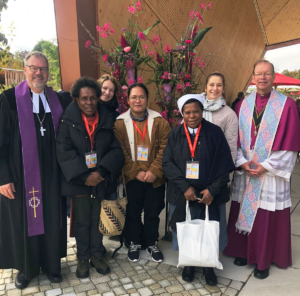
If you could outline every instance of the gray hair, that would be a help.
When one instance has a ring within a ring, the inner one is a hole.
[[[30,57],[34,56],[41,59],[42,58],[44,58],[45,59],[47,64],[47,68],[49,68],[49,62],[47,57],[44,53],[36,51],[35,51],[28,53],[24,59],[24,66],[27,66],[27,63],[30,58]]]

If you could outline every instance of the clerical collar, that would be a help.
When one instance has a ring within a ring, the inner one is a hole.
[[[133,116],[130,110],[130,116],[132,119],[133,120],[138,122],[142,122],[142,121],[146,120],[147,116],[148,116],[148,112],[146,108],[146,111],[143,117],[142,117],[138,119],[134,117]]]
[[[189,133],[194,136],[194,134],[195,136],[198,130],[198,128],[193,129],[193,128],[188,127]]]
[[[40,97],[44,107],[45,113],[50,113],[51,111],[51,109],[50,108],[44,92],[44,91],[40,93],[39,94],[34,92],[30,89],[32,94],[33,109],[33,113],[35,113],[39,114],[39,97]]]
[[[259,95],[257,92],[257,97],[261,99],[269,99],[269,98],[271,94],[271,91],[270,93],[263,95]]]

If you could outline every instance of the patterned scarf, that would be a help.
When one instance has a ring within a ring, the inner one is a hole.
[[[204,106],[203,117],[208,121],[212,123],[212,113],[221,109],[226,105],[226,102],[222,95],[218,98],[215,100],[208,100],[207,95],[206,93],[203,93],[200,95],[204,97],[204,101],[203,106]]]

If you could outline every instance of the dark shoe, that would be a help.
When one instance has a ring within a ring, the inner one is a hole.
[[[83,261],[78,260],[77,263],[76,276],[81,279],[89,277],[89,260],[81,260]]]
[[[187,266],[185,267],[184,268],[182,274],[182,280],[186,281],[187,282],[192,282],[194,278],[194,272],[195,268],[193,267]]]
[[[110,269],[108,265],[100,258],[99,258],[92,256],[91,259],[90,265],[93,267],[95,267],[97,272],[103,275],[108,274],[110,271]]]
[[[26,280],[25,278],[25,274],[21,272],[18,272],[15,280],[15,284],[16,288],[20,289],[24,289],[29,285],[30,281],[31,280]]]
[[[163,260],[163,256],[162,252],[158,249],[157,244],[157,243],[156,241],[154,246],[150,246],[146,248],[147,253],[151,255],[153,261],[158,262],[162,262]]]
[[[207,285],[212,286],[216,286],[218,282],[217,283],[217,278],[214,272],[214,269],[213,268],[203,267],[203,272],[205,276],[205,278]]]
[[[254,276],[258,279],[264,279],[268,277],[269,275],[269,268],[265,269],[266,270],[261,270],[257,269],[257,266],[254,271]]]
[[[129,247],[128,253],[128,257],[129,261],[134,262],[136,262],[140,260],[139,251],[139,250],[141,247],[141,245],[136,244],[135,245],[132,241]]]
[[[244,258],[236,257],[234,261],[234,264],[237,266],[243,266],[247,265],[247,258]]]
[[[46,268],[42,267],[41,269],[43,273],[47,275],[48,279],[53,283],[59,283],[62,281],[62,277],[61,274],[54,274],[48,271]]]

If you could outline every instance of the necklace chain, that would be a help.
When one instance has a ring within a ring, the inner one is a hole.
[[[44,119],[45,121],[46,111],[46,107],[44,103],[43,105],[44,109],[45,113],[44,111],[44,116],[42,120],[42,122],[40,119],[38,113],[37,113],[36,114],[37,117],[39,122],[40,122],[40,126],[42,127],[43,125]],[[31,98],[33,105],[34,108],[36,112],[37,112],[37,110],[35,107],[34,102],[33,104],[33,99],[31,96]],[[40,95],[39,98],[40,100]],[[46,99],[46,96],[45,97]]]

